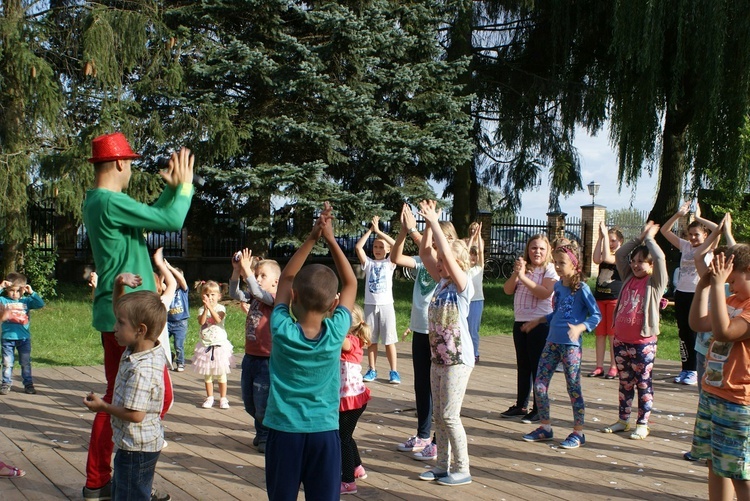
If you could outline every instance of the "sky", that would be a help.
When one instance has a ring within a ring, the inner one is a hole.
[[[595,200],[597,204],[606,206],[609,210],[630,208],[632,189],[624,185],[621,193],[617,192],[617,163],[615,150],[609,144],[607,128],[603,130],[596,136],[591,136],[583,129],[577,129],[575,143],[581,160],[581,178],[584,189],[566,198],[560,198],[560,205],[563,212],[573,216],[580,216],[581,206],[593,203],[586,186],[592,181],[601,185]],[[542,186],[537,190],[522,194],[522,205],[519,215],[536,219],[545,219],[548,206],[548,174],[545,174]],[[632,201],[632,207],[639,210],[650,211],[656,194],[658,173],[655,171],[653,178],[643,174],[638,182]]]

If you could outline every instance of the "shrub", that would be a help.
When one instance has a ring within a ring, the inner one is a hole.
[[[50,298],[56,296],[57,281],[54,277],[55,267],[58,255],[54,252],[44,252],[37,248],[28,248],[24,256],[24,263],[22,272],[27,276],[29,283],[35,291],[44,298]]]

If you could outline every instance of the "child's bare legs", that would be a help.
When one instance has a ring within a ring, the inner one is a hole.
[[[397,371],[397,355],[396,344],[394,343],[385,346],[386,356],[392,371]]]
[[[739,487],[737,491],[737,500],[747,500],[749,495],[746,481],[734,481],[728,478],[720,476],[714,473],[711,460],[707,460],[708,474],[708,488],[710,501],[733,501],[735,493],[735,487]],[[744,486],[737,486],[738,482]]]
[[[203,408],[210,408],[214,405],[213,388],[213,376],[209,374],[204,376],[204,380],[206,393],[207,397],[202,405]]]
[[[226,398],[227,390],[227,383],[225,382],[219,382],[218,385],[219,390],[220,394],[220,398]]]
[[[604,335],[598,335],[598,333],[595,337],[596,341],[596,368],[603,368],[604,353],[605,353],[607,337],[609,336]]]
[[[615,360],[614,352],[613,339],[613,335],[611,334],[607,336],[609,344],[610,360],[610,370],[617,370],[617,366]]]
[[[374,369],[376,368],[378,345],[374,343],[368,346],[368,360],[369,368]]]

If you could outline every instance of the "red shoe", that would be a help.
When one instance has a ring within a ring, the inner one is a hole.
[[[614,379],[618,376],[618,372],[617,368],[610,368],[610,369],[606,375],[603,377],[606,379]]]
[[[604,374],[603,369],[602,367],[596,367],[596,369],[588,374],[587,376],[590,377],[600,377]]]

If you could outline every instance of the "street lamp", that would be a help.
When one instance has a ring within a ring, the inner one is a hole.
[[[596,181],[591,181],[587,186],[589,194],[592,196],[592,205],[596,204],[595,203],[595,197],[598,193],[600,186],[601,185],[595,182]]]

